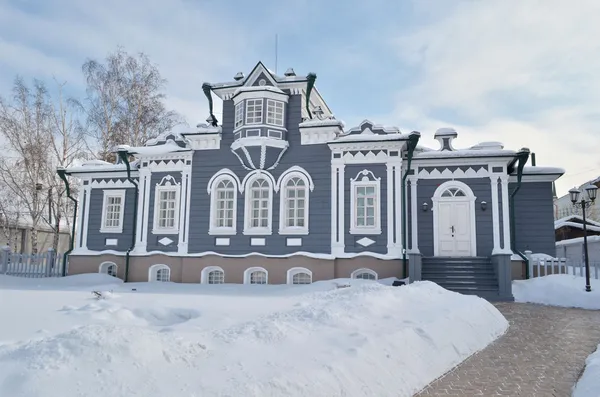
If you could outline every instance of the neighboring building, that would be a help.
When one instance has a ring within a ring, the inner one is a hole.
[[[32,243],[31,234],[32,232],[31,223],[25,219],[21,219],[16,225],[12,222],[5,226],[0,218],[0,247],[4,247],[9,246],[13,252],[28,254],[32,252]],[[48,225],[40,225],[38,228],[37,240],[38,238],[38,252],[45,252],[52,247],[54,239],[54,232]],[[70,233],[68,225],[63,225],[59,234],[58,253],[64,253],[69,249]]]
[[[581,208],[575,208],[570,200],[570,196],[567,191],[567,194],[555,199],[554,205],[555,207],[555,218],[556,220],[574,215],[581,215]],[[600,200],[596,200],[589,209],[586,210],[586,215],[589,219],[600,222]],[[586,182],[577,188],[584,191],[585,187],[591,184],[600,188],[600,177]]]
[[[555,221],[555,240],[558,241],[584,237],[583,226],[584,225],[582,216],[576,215],[570,215],[572,216],[565,217]],[[600,235],[600,223],[592,220],[586,219],[587,236]]]
[[[377,125],[367,120],[348,130],[337,120],[313,84],[315,75],[298,76],[290,69],[280,78],[259,63],[246,78],[240,72],[233,82],[209,85],[212,92],[223,101],[223,125],[213,122],[182,134],[168,133],[141,147],[120,147],[136,160],[131,162],[131,177],[135,185],[128,181],[127,163],[89,162],[66,171],[81,180],[76,248],[70,257],[69,273],[110,272],[130,281],[163,281],[215,283],[294,284],[345,277],[374,278],[410,276],[411,281],[428,278],[455,290],[476,292],[496,299],[511,299],[511,218],[509,212],[510,195],[515,192],[516,249],[554,254],[552,183],[565,172],[559,168],[523,167],[522,185],[517,189],[518,165],[524,166],[528,152],[507,150],[499,142],[485,142],[466,149],[455,150],[456,131],[446,128],[437,130],[438,150],[417,146],[420,133],[403,134],[396,128]],[[457,264],[479,273],[479,277],[464,277]],[[448,282],[450,273],[455,273],[457,283]]]

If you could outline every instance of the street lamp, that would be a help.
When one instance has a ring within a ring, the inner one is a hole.
[[[589,258],[588,254],[587,233],[586,209],[592,206],[597,196],[597,192],[598,188],[594,185],[591,184],[585,187],[587,194],[587,198],[581,195],[581,191],[576,188],[569,190],[569,195],[574,207],[582,209],[584,239],[584,256],[586,272],[586,291],[591,293]]]

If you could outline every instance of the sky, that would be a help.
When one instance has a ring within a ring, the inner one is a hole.
[[[89,58],[100,60],[120,46],[130,53],[145,52],[167,80],[167,106],[183,115],[191,126],[207,119],[209,107],[201,89],[202,82],[229,82],[239,70],[247,75],[258,61],[281,74],[290,66],[301,76],[314,71],[318,76],[316,85],[336,117],[350,128],[367,118],[375,123],[399,127],[403,132],[421,131],[423,144],[436,148],[433,136],[438,127],[453,127],[458,131],[455,148],[468,147],[482,141],[499,141],[512,150],[527,147],[536,154],[538,166],[559,166],[568,172],[556,182],[559,196],[572,187],[600,175],[600,23],[600,2],[596,0],[337,0],[264,0],[257,2],[222,0],[103,0],[98,2],[71,0],[0,0],[0,96],[7,98],[15,76],[46,81],[52,88],[54,81],[67,83],[68,94],[81,98],[86,94],[80,66]]]

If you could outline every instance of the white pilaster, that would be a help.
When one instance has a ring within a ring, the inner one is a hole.
[[[498,185],[499,175],[492,175],[490,176],[492,203],[491,202],[492,208],[493,232],[493,249],[492,254],[496,254],[501,253],[500,236],[499,211],[499,202]]]
[[[338,200],[338,191],[337,184],[338,166],[332,163],[331,170],[331,210],[330,214],[331,218],[331,251],[334,255],[338,248],[338,226],[337,222]]]
[[[401,188],[402,181],[401,174],[402,170],[401,163],[394,165],[394,176],[395,200],[394,204],[396,211],[395,210],[396,225],[395,223],[396,233],[395,245],[399,253],[402,253],[403,247],[402,224],[403,212],[403,208]]]
[[[394,167],[389,161],[386,165],[387,174],[386,179],[387,208],[387,245],[388,255],[392,255],[395,251],[394,230],[394,204],[393,200],[394,190]]]
[[[143,197],[144,195],[144,201],[142,217],[142,224],[140,236],[140,245],[142,251],[146,251],[147,247],[147,240],[149,224],[149,217],[154,215],[149,212],[150,201],[151,181],[151,173],[150,171],[145,179],[147,183],[145,183]]]
[[[179,233],[178,254],[186,254],[188,251],[189,227],[190,197],[191,197],[190,188],[190,182],[191,168],[186,166],[182,172],[182,179],[180,197],[181,196],[179,226]]]
[[[510,242],[510,230],[509,197],[508,190],[509,176],[504,174],[501,178],[502,207],[503,223],[503,234],[504,240],[503,249],[504,253],[512,253],[512,250]]]
[[[84,189],[85,201],[85,206],[83,214],[83,223],[81,228],[82,236],[82,240],[81,248],[87,251],[87,240],[89,229],[88,231],[89,217],[90,204],[91,192],[91,179],[87,179],[88,184],[84,186],[83,191]],[[105,209],[101,208],[101,212]]]
[[[145,252],[146,248],[144,232],[144,220],[145,214],[148,210],[147,204],[144,206],[148,192],[147,186],[148,187],[150,183],[150,170],[143,168],[139,170],[138,189],[138,206],[137,208],[138,212],[136,226],[136,241],[134,249],[134,252]]]
[[[338,195],[337,199],[338,205],[338,234],[337,253],[344,253],[345,249],[345,196],[344,192],[345,182],[345,172],[344,174],[345,165],[341,163],[338,167]]]
[[[81,248],[82,244],[81,243],[81,239],[83,226],[84,210],[85,212],[84,203],[84,198],[85,192],[84,194],[85,189],[84,189],[83,185],[80,185],[78,195],[78,205],[76,223],[76,230],[74,238],[75,238],[75,242],[74,247],[77,248]]]
[[[409,178],[411,186],[411,234],[412,238],[411,253],[419,253],[418,242],[418,211],[417,188],[417,178]]]

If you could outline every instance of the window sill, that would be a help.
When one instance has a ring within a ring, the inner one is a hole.
[[[172,235],[179,234],[179,230],[177,229],[152,229],[151,233],[155,235]]]
[[[230,228],[212,228],[214,229],[209,229],[208,235],[214,235],[218,236],[223,235],[236,235],[237,233],[236,229]]]
[[[122,228],[116,228],[112,229],[106,228],[102,228],[98,231],[101,233],[105,233],[110,234],[108,233],[116,234],[120,234],[124,231],[123,230]]]
[[[283,229],[280,229],[279,232],[280,235],[306,235],[310,234],[308,228],[287,228]]]
[[[273,235],[272,234],[271,228],[251,228],[243,231],[244,236],[245,235],[256,236]]]
[[[380,228],[367,228],[363,229],[359,228],[351,228],[349,232],[352,235],[378,235],[382,234],[382,232]]]

